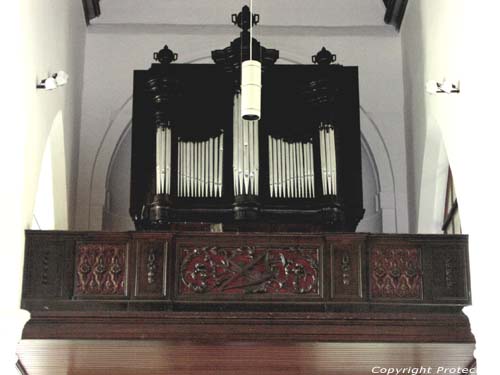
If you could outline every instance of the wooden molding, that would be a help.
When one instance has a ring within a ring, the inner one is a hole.
[[[384,18],[385,23],[392,25],[399,31],[400,28],[403,21],[404,16],[408,0],[384,0],[387,9]]]
[[[99,16],[100,16],[101,12],[100,7],[100,3],[99,5],[100,0],[82,0],[85,16],[85,18],[88,25],[90,21],[91,20]]]
[[[207,341],[212,340],[249,341],[340,342],[383,342],[474,343],[475,339],[471,332],[468,320],[464,314],[434,313],[400,313],[388,312],[380,313],[368,312],[364,313],[280,312],[167,312],[128,311],[100,312],[82,311],[59,311],[33,312],[23,332],[23,340],[53,339],[74,340],[88,339],[113,340],[182,340]]]

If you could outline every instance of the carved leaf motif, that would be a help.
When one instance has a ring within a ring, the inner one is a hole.
[[[345,286],[350,285],[351,281],[351,269],[352,269],[351,265],[351,261],[350,257],[348,253],[344,253],[342,257],[341,265],[342,273],[342,281]]]
[[[125,295],[125,266],[126,250],[125,245],[107,244],[80,244],[77,249],[77,257],[75,295]]]
[[[180,294],[187,294],[197,293],[222,294],[263,293],[272,294],[318,294],[319,260],[319,249],[284,248],[268,249],[250,247],[232,248],[202,247],[204,248],[184,248],[181,252],[182,259],[180,267]]]
[[[150,249],[148,253],[147,264],[147,280],[148,284],[153,284],[155,281],[157,265],[156,264],[156,257],[154,249]]]
[[[422,288],[421,255],[419,249],[388,249],[374,248],[370,255],[370,267],[371,271],[370,280],[370,290],[372,298],[416,299],[422,297]]]

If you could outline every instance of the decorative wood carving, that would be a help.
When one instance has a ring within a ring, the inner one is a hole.
[[[211,311],[215,310],[250,311],[344,311],[348,312],[413,311],[458,312],[471,301],[466,236],[449,236],[300,233],[258,233],[136,232],[116,233],[27,231],[22,307],[29,311],[135,311]],[[177,245],[172,253],[168,247],[172,243]]]
[[[162,298],[165,296],[166,286],[166,265],[165,263],[166,257],[165,253],[166,247],[165,241],[161,240],[142,240],[138,242],[136,273],[135,298]]]
[[[348,241],[335,238],[332,243],[332,271],[334,276],[332,279],[332,291],[333,299],[341,299],[358,300],[362,297],[361,276],[360,264],[361,258],[360,250],[361,245],[358,241],[352,240]]]
[[[445,281],[446,287],[447,289],[451,289],[455,286],[456,282],[455,277],[455,265],[453,261],[453,258],[449,255],[447,255],[444,262],[445,264],[445,271],[444,269],[445,275]]]
[[[77,248],[76,265],[75,296],[122,296],[126,294],[126,244],[92,244],[79,244]]]
[[[42,268],[41,281],[42,285],[46,286],[48,283],[49,262],[50,253],[46,248],[45,251],[43,253],[42,264]]]
[[[423,286],[421,262],[421,250],[417,248],[373,248],[370,254],[370,294],[372,299],[422,299]]]
[[[63,289],[64,257],[65,245],[64,241],[58,240],[39,240],[37,241],[27,240],[27,248],[26,259],[30,259],[30,262],[26,262],[25,267],[26,278],[23,287],[23,296],[36,296],[39,298],[58,298],[62,297]]]
[[[466,283],[467,277],[467,265],[466,252],[463,246],[457,244],[456,246],[449,246],[438,248],[432,248],[432,281],[433,299],[437,301],[454,301],[467,300],[469,297],[468,284]]]
[[[214,247],[191,248],[185,247],[181,249],[180,277],[179,294],[243,294],[252,293],[275,294],[300,294],[319,295],[319,249],[286,247],[278,248],[244,247]]]
[[[347,286],[350,285],[351,281],[351,276],[352,270],[351,263],[351,259],[348,253],[344,252],[342,256],[341,264],[342,276],[342,280],[343,284]]]
[[[153,284],[155,281],[156,274],[157,270],[157,266],[156,261],[157,261],[154,249],[150,249],[148,253],[147,264],[148,273],[147,274],[147,278],[148,284]]]

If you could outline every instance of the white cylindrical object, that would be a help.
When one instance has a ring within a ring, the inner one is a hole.
[[[334,129],[333,126],[330,130],[329,138],[330,146],[330,160],[331,158],[330,166],[332,173],[332,192],[330,192],[334,195],[337,194],[337,174],[336,161],[336,157],[335,136]]]
[[[331,195],[332,193],[332,171],[331,158],[331,154],[329,138],[329,128],[325,128],[324,132],[325,136],[325,144],[326,158],[327,180],[327,195]]]
[[[187,147],[188,163],[188,181],[189,183],[188,188],[188,192],[187,196],[191,196],[190,197],[194,196],[194,158],[193,145],[192,141],[187,143],[188,149]]]
[[[157,128],[156,137],[156,193],[160,195],[161,184],[160,180],[161,176],[161,168],[160,163],[161,157],[160,142],[161,132],[161,128]]]
[[[312,196],[314,199],[315,195],[315,188],[314,169],[314,159],[313,144],[312,141],[309,145],[310,155],[310,159],[309,157],[310,163],[310,167],[311,175],[310,173],[311,185]]]
[[[254,60],[245,60],[241,66],[242,73],[241,80],[241,117],[246,120],[259,120],[261,112],[261,62]]]
[[[283,156],[282,153],[282,143],[280,139],[276,139],[277,147],[277,166],[278,180],[277,178],[278,183],[277,188],[278,186],[278,197],[282,197],[283,184],[282,163]]]
[[[275,174],[273,167],[274,160],[273,149],[273,143],[272,138],[269,134],[268,139],[269,159],[269,179],[270,197],[272,198],[274,195],[274,172]]]
[[[256,172],[255,171],[256,167],[255,160],[255,141],[254,134],[255,121],[254,123],[253,121],[249,123],[250,129],[249,135],[250,143],[250,163],[251,167],[250,180],[250,194],[255,195],[255,176]]]
[[[322,182],[323,194],[327,196],[327,182],[326,184],[327,178],[326,160],[325,143],[325,135],[324,128],[321,127],[319,130],[319,134],[320,156],[321,169],[322,177]]]
[[[181,187],[181,159],[182,161],[181,154],[181,146],[179,138],[178,137],[177,144],[177,152],[178,150],[177,160],[178,164],[177,165],[177,194],[178,196],[182,196]]]
[[[299,186],[299,197],[303,198],[305,195],[304,174],[304,166],[303,149],[303,145],[301,142],[297,143],[297,154],[298,164]]]
[[[258,130],[259,124],[257,120],[255,123],[254,121],[254,141],[255,173],[255,183],[254,190],[256,195],[259,195],[259,161],[260,163],[259,154],[259,135]]]
[[[288,145],[290,156],[289,161],[290,159],[290,193],[289,198],[295,198],[297,195],[297,188],[296,184],[297,180],[297,174],[295,168],[296,163],[295,162],[297,161],[295,151],[295,143],[289,143]]]
[[[166,151],[167,166],[166,185],[166,194],[170,194],[171,184],[171,165],[172,161],[171,154],[172,151],[171,146],[172,141],[171,140],[171,129],[167,127],[167,135],[166,144],[167,142]]]
[[[234,97],[233,106],[233,184],[234,196],[239,195],[238,186],[238,167],[237,169],[238,161],[238,156],[237,158],[238,152],[238,122],[240,115],[238,108],[239,95],[237,92]]]
[[[215,195],[214,192],[214,143],[214,139],[210,137],[209,144],[209,179],[210,191],[209,196],[211,197]]]
[[[202,142],[198,142],[197,144],[198,158],[198,195],[199,197],[203,196],[203,172],[202,168],[203,164],[203,157]]]
[[[223,148],[224,134],[223,131],[220,135],[219,150],[219,154],[218,175],[218,189],[219,197],[222,197],[223,177]]]

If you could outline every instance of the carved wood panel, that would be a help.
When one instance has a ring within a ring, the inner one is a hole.
[[[76,254],[76,268],[74,296],[101,296],[105,297],[114,296],[126,296],[127,267],[127,245],[123,243],[104,244],[100,243],[81,243],[77,245]]]
[[[391,248],[379,246],[371,249],[369,257],[369,271],[370,297],[373,299],[423,299],[422,261],[420,248]]]
[[[35,296],[38,298],[48,297],[52,298],[63,297],[63,270],[65,245],[64,241],[48,241],[40,240],[36,241],[32,240],[27,244],[28,248],[26,259],[25,273],[24,296]]]
[[[287,247],[266,248],[257,246],[231,247],[181,247],[179,252],[178,279],[178,295],[238,295],[245,294],[318,296],[320,291],[320,252],[318,248]]]
[[[353,299],[358,300],[363,297],[362,286],[361,257],[361,250],[362,246],[360,243],[351,241],[335,241],[332,245],[332,295],[333,299]]]
[[[152,297],[165,297],[166,293],[166,259],[167,243],[161,240],[151,241],[144,240],[138,242],[136,262],[136,272],[135,297],[139,298]]]
[[[441,247],[432,249],[432,288],[433,300],[438,301],[468,300],[468,286],[466,282],[468,278],[466,274],[467,270],[466,266],[467,264],[465,252],[462,246],[457,245],[456,247]]]

